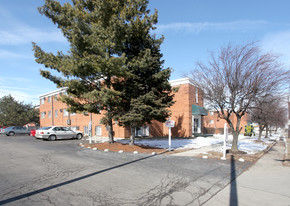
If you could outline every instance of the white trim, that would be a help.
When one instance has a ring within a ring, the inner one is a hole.
[[[52,96],[56,95],[62,92],[66,91],[66,88],[61,88],[57,90],[56,90],[43,94],[39,96],[40,99],[45,97]]]
[[[180,78],[182,79],[170,80],[169,82],[171,86],[175,86],[185,84],[189,84],[194,86],[193,81],[191,78]]]
[[[169,82],[171,86],[173,86],[185,84],[189,84],[194,86],[193,81],[191,78],[180,78],[182,79],[170,80]],[[65,92],[67,88],[61,88],[56,90],[40,95],[39,97],[40,99],[45,97],[52,96],[56,95],[62,92]]]

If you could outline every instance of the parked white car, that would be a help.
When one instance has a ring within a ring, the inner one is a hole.
[[[74,138],[78,139],[82,139],[83,135],[80,131],[74,131],[67,127],[57,126],[52,126],[50,127],[44,127],[37,130],[36,131],[35,137],[38,139],[46,139],[52,141],[56,140],[57,139],[70,139]]]

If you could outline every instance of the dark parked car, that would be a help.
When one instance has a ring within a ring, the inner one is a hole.
[[[12,127],[8,127],[4,129],[4,134],[6,134],[8,136],[14,136],[16,134],[25,134],[30,135],[30,129],[27,128],[22,126],[10,126]]]

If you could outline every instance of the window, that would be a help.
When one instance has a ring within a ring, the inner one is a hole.
[[[102,135],[102,131],[101,126],[95,126],[95,135],[99,135],[98,136]]]
[[[210,124],[214,124],[214,120],[210,120],[209,123]]]
[[[55,110],[55,117],[58,117],[58,110]]]
[[[57,95],[58,94],[54,95],[54,101],[55,101],[59,100],[57,99]]]
[[[45,118],[45,112],[41,112],[41,117],[42,119]]]
[[[75,131],[79,130],[79,126],[74,126],[70,127],[71,129],[71,130]]]
[[[48,97],[48,102],[51,102],[51,96]]]
[[[48,118],[51,118],[51,111],[48,111]]]
[[[138,136],[149,136],[149,126],[144,126],[142,127],[136,127],[135,131],[135,135]]]
[[[198,88],[196,88],[195,93],[195,102],[198,103]]]
[[[84,126],[84,135],[88,135],[89,133],[88,126]]]
[[[212,111],[210,111],[210,115],[213,116],[214,114],[214,112]]]
[[[74,113],[69,114],[72,116],[76,115],[76,113],[72,112]]]
[[[68,111],[65,109],[63,109],[63,116],[68,116]]]
[[[40,101],[41,103],[39,104],[44,104],[44,102],[45,98],[41,98]]]

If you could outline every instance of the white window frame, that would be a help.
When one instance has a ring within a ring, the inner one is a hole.
[[[58,110],[56,108],[55,113],[55,117],[58,117]]]
[[[214,115],[214,111],[210,111],[210,116],[213,116]]]
[[[49,109],[48,114],[48,118],[51,118],[51,111]]]
[[[69,113],[68,112],[66,109],[63,109],[63,116],[68,116]]]
[[[50,104],[51,100],[51,96],[48,96],[48,101]]]
[[[102,134],[102,127],[100,125],[96,125],[98,126],[95,126],[95,135],[97,136],[101,136]]]
[[[41,119],[44,119],[45,117],[45,112],[41,112]]]
[[[198,102],[198,88],[196,88],[195,93],[195,100],[197,104]]]
[[[44,105],[45,98],[41,98],[40,100],[42,105],[43,103]]]
[[[135,130],[135,136],[149,136],[149,126],[144,126],[140,127],[136,127]]]
[[[58,99],[58,95],[56,95],[58,94],[54,95],[54,101],[57,101]]]
[[[89,135],[89,130],[88,126],[85,126],[83,127],[84,131],[84,135]]]
[[[212,120],[209,120],[209,124],[214,124],[214,120],[210,119]]]

